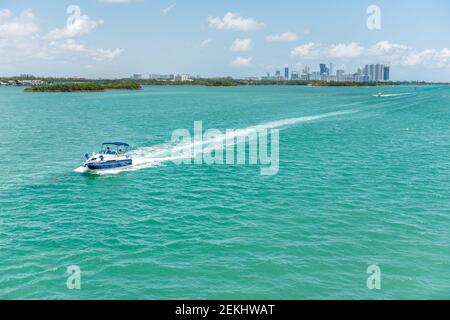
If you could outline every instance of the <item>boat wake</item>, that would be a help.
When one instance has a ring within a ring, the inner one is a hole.
[[[411,95],[414,93],[399,93],[395,94],[375,94],[372,96],[377,97],[395,97],[400,96]]]
[[[169,142],[162,144],[149,147],[142,147],[128,153],[133,161],[131,166],[117,168],[97,170],[90,170],[82,166],[75,169],[74,171],[80,173],[86,173],[100,175],[109,175],[127,171],[133,171],[158,166],[168,162],[182,159],[183,155],[189,158],[196,155],[192,150],[207,150],[209,146],[214,145],[219,141],[223,141],[223,137],[217,137],[199,142],[196,141],[183,144]],[[244,128],[234,130],[232,134],[226,137],[235,138],[249,136],[251,132],[272,129],[283,129],[296,124],[309,122],[352,114],[359,112],[358,110],[345,110],[343,111],[331,112],[318,115],[290,118],[266,122],[261,124]],[[203,148],[194,148],[200,144]],[[177,157],[172,155],[177,153]]]

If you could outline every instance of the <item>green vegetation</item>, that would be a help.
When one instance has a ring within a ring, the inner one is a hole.
[[[273,81],[251,80],[246,80],[227,78],[210,78],[208,79],[196,79],[189,81],[173,81],[151,80],[137,80],[138,83],[142,85],[163,86],[176,86],[180,85],[197,86],[222,87],[247,86],[245,85],[306,85],[309,83],[305,81],[298,81],[294,80],[288,81]]]
[[[242,86],[304,86],[308,85],[330,87],[349,87],[360,86],[364,87],[371,86],[387,86],[398,85],[401,83],[395,82],[337,82],[314,81],[292,80],[284,80],[280,81],[274,80],[244,80],[228,78],[216,78],[212,79],[195,79],[191,81],[172,81],[150,80],[138,80],[137,82],[143,85],[162,86],[160,85],[167,86],[187,85],[212,86],[219,87]]]
[[[91,91],[93,92],[104,91],[104,88],[100,84],[94,83],[67,83],[65,84],[54,84],[42,86],[36,86],[29,88],[25,89],[25,91],[30,92],[64,92]]]
[[[234,80],[223,79],[219,79],[201,80],[199,80],[201,79],[193,81],[195,82],[199,85],[202,85],[216,87],[231,87],[240,85],[240,83],[238,81]]]
[[[102,92],[108,90],[140,90],[142,85],[157,86],[196,86],[219,87],[252,86],[300,86],[335,87],[355,87],[409,85],[422,85],[443,84],[448,85],[448,83],[405,82],[336,82],[314,81],[292,80],[287,81],[265,80],[250,80],[234,79],[230,77],[222,78],[194,79],[190,81],[169,81],[144,79],[140,80],[120,79],[115,80],[99,79],[63,78],[39,78],[42,80],[51,84],[43,86],[34,86],[24,90],[28,92]],[[10,78],[4,78],[5,81]]]
[[[205,86],[226,87],[242,85],[242,80],[238,80],[230,78],[215,78],[211,79],[196,79],[189,81],[174,81],[152,80],[147,80],[149,79],[141,80],[136,81],[141,85],[162,86],[182,86],[180,85],[187,86]]]
[[[110,82],[101,84],[105,90],[141,90],[142,88],[140,84],[135,82],[129,81],[127,82]]]
[[[307,85],[329,87],[380,86],[388,86],[401,84],[392,82],[369,82],[365,83],[349,82],[334,82],[293,80],[287,81],[261,80],[243,80],[228,78],[217,78],[213,79],[197,79],[190,81],[171,81],[149,80],[140,80],[136,81],[126,80],[115,81],[101,80],[86,82],[52,84],[44,86],[35,86],[24,90],[30,92],[100,92],[108,90],[137,90],[141,89],[141,85],[162,86],[197,86],[220,87],[249,86],[267,86],[271,85],[286,86],[303,86]]]
[[[71,83],[53,84],[42,86],[34,86],[30,88],[25,89],[25,91],[30,92],[100,92],[108,90],[140,90],[141,86],[135,82],[109,82],[105,83],[95,82],[83,82],[81,83]]]

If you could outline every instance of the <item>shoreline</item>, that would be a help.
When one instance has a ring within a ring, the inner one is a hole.
[[[29,87],[23,90],[26,92],[48,92],[52,93],[63,92],[102,92],[122,90],[142,90],[142,86],[140,84],[132,82],[99,83],[89,82],[83,83],[74,83],[56,84],[52,84],[44,86],[39,86]]]
[[[137,89],[114,89],[94,90],[83,90],[61,91],[52,90],[44,91],[39,91],[31,90],[28,88],[23,90],[24,92],[41,93],[70,93],[83,92],[87,93],[92,92],[100,92],[119,91],[138,91],[143,90],[143,88]]]
[[[286,82],[278,83],[244,82],[236,82],[232,85],[226,84],[222,85],[217,83],[213,85],[202,83],[189,82],[185,83],[180,82],[172,83],[168,82],[152,83],[142,83],[138,82],[128,83],[110,83],[106,84],[98,83],[77,83],[53,84],[46,86],[27,87],[22,91],[27,92],[48,92],[61,93],[80,92],[84,93],[95,92],[122,91],[138,91],[143,90],[143,87],[213,87],[217,88],[240,87],[297,87],[330,88],[385,88],[389,87],[393,88],[401,86],[416,87],[439,86],[445,86],[450,84],[423,84],[401,83],[323,83],[319,82],[309,83],[292,83]]]

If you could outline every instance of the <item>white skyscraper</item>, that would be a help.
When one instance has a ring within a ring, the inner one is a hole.
[[[306,74],[310,73],[310,67],[307,65],[306,65],[303,70],[303,73]]]
[[[380,82],[378,81],[383,81],[384,77],[384,65],[382,64],[376,64],[375,67],[375,81]]]
[[[369,81],[375,81],[375,67],[372,63],[369,67],[369,72],[368,77],[369,75]]]
[[[345,71],[343,70],[337,70],[336,74],[337,78],[337,81],[344,81],[344,77]]]

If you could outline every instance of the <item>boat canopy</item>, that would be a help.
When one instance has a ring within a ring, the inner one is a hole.
[[[121,146],[130,147],[130,145],[126,143],[122,142],[106,142],[101,145],[114,145],[118,147]]]

